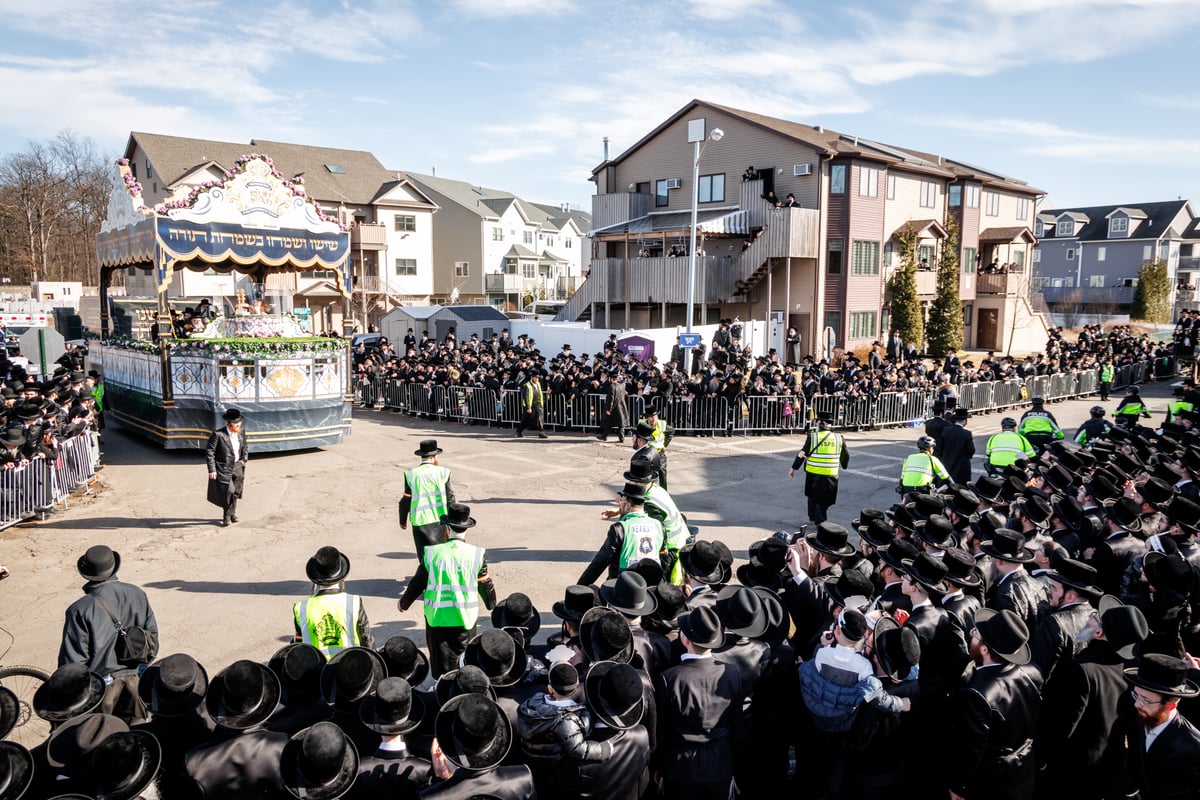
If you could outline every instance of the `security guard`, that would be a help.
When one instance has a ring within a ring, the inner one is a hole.
[[[1107,402],[1112,383],[1115,375],[1115,369],[1111,357],[1106,359],[1099,369],[1099,381],[1098,379],[1100,398],[1102,402]]]
[[[468,544],[465,540],[467,530],[476,524],[467,505],[451,503],[441,521],[445,526],[446,542],[426,548],[423,560],[398,603],[400,611],[407,611],[419,594],[423,596],[427,646],[433,676],[437,677],[458,667],[459,658],[465,651],[467,643],[474,635],[481,600],[488,611],[496,605],[496,591],[488,573],[484,548]]]
[[[1179,390],[1181,397],[1169,403],[1165,421],[1167,424],[1175,422],[1178,415],[1183,411],[1194,411],[1196,406],[1197,393],[1193,391],[1189,391],[1185,393],[1181,390]]]
[[[516,437],[521,438],[525,429],[530,426],[535,429],[540,439],[548,438],[544,431],[544,395],[540,380],[540,376],[536,371],[532,371],[520,390],[522,412],[520,421],[516,430]]]
[[[827,428],[832,416],[827,412],[820,412],[817,416],[817,429],[809,433],[803,450],[796,456],[788,473],[789,480],[794,478],[795,471],[803,466],[805,473],[805,494],[807,498],[808,516],[811,523],[817,526],[827,520],[829,508],[836,503],[840,469],[848,467],[849,456],[843,437]]]
[[[313,586],[312,596],[294,604],[293,611],[295,630],[295,641],[312,645],[328,657],[348,647],[357,646],[374,647],[370,626],[361,597],[345,592],[345,583],[350,567],[349,559],[334,546],[321,547],[306,563],[306,573]]]
[[[1136,385],[1130,385],[1126,390],[1126,395],[1122,400],[1115,411],[1114,416],[1116,424],[1129,428],[1135,427],[1141,417],[1149,418],[1151,415],[1144,405],[1140,396],[1140,387]]]
[[[1052,441],[1064,439],[1064,435],[1053,415],[1044,409],[1044,396],[1038,395],[1032,398],[1032,408],[1024,413],[1017,428],[1017,433],[1022,435],[1040,452],[1049,446]]]
[[[425,547],[440,544],[444,539],[441,518],[446,512],[448,505],[456,500],[449,483],[450,470],[437,464],[437,456],[444,451],[438,447],[435,439],[420,441],[420,448],[413,453],[422,459],[418,466],[405,472],[404,494],[399,504],[400,528],[405,529],[411,522],[418,563],[422,561]]]
[[[1017,427],[1017,421],[1009,416],[1001,420],[1001,432],[993,435],[988,439],[985,450],[988,460],[988,473],[995,475],[1019,459],[1029,459],[1034,457],[1037,451],[1026,437],[1016,431]]]
[[[667,489],[667,472],[668,462],[666,449],[672,440],[674,432],[672,427],[660,418],[657,408],[651,406],[647,411],[644,419],[639,421],[639,428],[644,421],[649,427],[649,435],[646,442],[658,453],[659,458],[658,471],[658,483],[663,489]]]
[[[1083,445],[1104,439],[1107,435],[1112,426],[1104,419],[1106,412],[1102,406],[1097,405],[1090,409],[1090,419],[1080,426],[1074,440],[1078,444]]]
[[[950,480],[950,476],[944,465],[933,453],[936,442],[931,436],[920,436],[917,441],[918,452],[910,455],[903,462],[898,491],[902,494],[913,492],[928,493],[934,482],[942,486]]]
[[[683,578],[682,568],[678,561],[678,552],[688,544],[692,536],[687,520],[667,491],[656,483],[657,471],[653,461],[633,459],[630,470],[624,473],[624,480],[641,484],[645,487],[644,505],[647,514],[660,522],[663,526],[665,542],[665,553],[662,560],[664,568],[669,574],[671,583],[681,586]],[[603,518],[610,519],[621,515],[618,510],[607,510],[601,513]]]
[[[594,584],[607,567],[609,579],[645,558],[661,560],[665,545],[665,537],[662,524],[645,512],[645,484],[629,481],[618,495],[620,518],[609,527],[605,541],[576,583],[584,586]]]

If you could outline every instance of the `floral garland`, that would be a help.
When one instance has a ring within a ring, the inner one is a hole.
[[[261,358],[316,357],[332,356],[344,351],[346,345],[344,341],[332,338],[248,339],[209,339],[203,340],[171,338],[166,343],[168,351],[175,356],[245,360]],[[157,353],[160,349],[156,342],[141,340],[121,335],[114,335],[102,343],[106,346],[146,353]]]
[[[120,158],[115,162],[122,168],[121,173],[123,181],[130,195],[135,198],[142,196],[143,189],[139,181],[135,178],[130,169],[128,169],[131,161],[127,158]]]

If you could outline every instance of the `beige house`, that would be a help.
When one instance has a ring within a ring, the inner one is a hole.
[[[857,348],[889,333],[888,278],[897,265],[897,235],[916,234],[917,256],[931,267],[917,276],[923,304],[934,299],[937,266],[951,226],[959,226],[966,347],[985,349],[1036,349],[1045,344],[1044,329],[1028,304],[1028,275],[1035,205],[1044,194],[1021,181],[953,159],[697,100],[685,106],[625,151],[593,169],[592,271],[559,318],[588,319],[602,327],[665,326],[685,324],[693,189],[697,195],[696,323],[737,315],[795,327],[810,342]],[[703,140],[696,184],[692,183],[695,140]],[[1009,265],[1007,271],[981,274],[992,262]],[[1032,332],[1029,343],[1013,340],[1014,327],[1019,337]]]

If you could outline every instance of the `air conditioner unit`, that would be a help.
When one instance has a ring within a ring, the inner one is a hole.
[[[812,174],[812,166],[809,162],[804,164],[796,164],[793,168],[793,176],[806,176]]]
[[[668,189],[681,189],[681,178],[669,178],[666,183]]]

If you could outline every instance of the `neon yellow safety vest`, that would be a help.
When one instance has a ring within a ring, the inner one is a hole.
[[[1018,426],[1018,433],[1025,436],[1032,434],[1045,434],[1052,435],[1057,439],[1063,438],[1062,432],[1048,417],[1032,412],[1028,412],[1022,418]]]
[[[665,433],[666,425],[660,418],[655,424],[652,432],[647,441],[656,451],[661,452],[665,450],[666,444]],[[643,419],[639,421],[648,423],[648,420]]]
[[[362,601],[358,596],[344,592],[312,596],[294,604],[294,618],[304,643],[314,646],[327,656],[335,654],[345,648],[361,644],[357,624]]]
[[[105,392],[105,387],[103,383],[98,383],[92,388],[91,393],[94,399],[95,405],[98,411],[103,411],[104,409],[103,403]]]
[[[1115,374],[1115,370],[1112,364],[1105,364],[1101,367],[1100,374],[1100,382],[1107,383],[1112,383]]]
[[[679,550],[687,544],[688,529],[681,513],[671,497],[658,483],[649,484],[645,497],[645,504],[661,511],[664,516],[662,522],[667,549]]]
[[[478,617],[478,577],[484,561],[485,549],[467,543],[459,539],[451,539],[444,543],[426,548],[424,557],[428,580],[423,597],[424,613],[427,624],[433,627],[459,627],[469,629],[475,625]]]
[[[1012,431],[1003,431],[990,437],[986,446],[986,454],[991,465],[998,467],[1011,466],[1018,458],[1031,458],[1037,453],[1028,440],[1020,434]]]
[[[1138,417],[1144,410],[1144,406],[1140,403],[1136,402],[1134,403],[1130,403],[1116,410],[1115,415]]]
[[[902,486],[906,488],[924,487],[933,483],[935,477],[944,480],[949,480],[950,475],[940,460],[928,453],[919,452],[907,456],[903,463],[900,481]]]
[[[1173,422],[1177,415],[1182,411],[1191,411],[1195,408],[1192,403],[1180,400],[1169,403],[1166,422]]]
[[[535,385],[531,380],[525,383],[525,391],[524,408],[529,411],[536,406],[544,405],[543,398],[543,393],[540,385]],[[536,403],[534,402],[536,397]]]
[[[842,447],[841,438],[835,433],[828,431],[810,433],[809,446],[809,453],[805,462],[805,471],[810,474],[823,476],[838,477]]]
[[[625,531],[618,563],[618,568],[623,570],[644,558],[658,559],[663,546],[664,535],[661,523],[643,512],[629,512],[621,517],[620,523]]]
[[[449,481],[450,470],[427,461],[406,472],[406,478],[412,497],[409,514],[409,523],[414,526],[421,526],[439,523],[442,516],[446,514],[448,502],[446,489]]]

